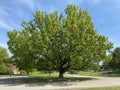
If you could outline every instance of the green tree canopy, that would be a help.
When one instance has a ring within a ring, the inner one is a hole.
[[[117,47],[117,49],[116,47],[112,53],[112,57],[113,56],[111,61],[109,62],[109,66],[112,70],[119,71],[120,71],[120,47]]]
[[[52,13],[49,13],[38,11],[34,14],[34,19],[29,22],[30,23],[23,22],[23,27],[25,28],[21,31],[16,30],[8,32],[9,41],[8,42],[9,48],[12,53],[13,53],[13,57],[15,58],[16,64],[20,64],[16,66],[18,66],[22,68],[25,67],[26,69],[31,67],[35,67],[33,66],[36,65],[39,67],[44,67],[50,69],[58,70],[60,79],[61,78],[63,78],[63,75],[66,71],[74,69],[81,70],[88,68],[88,67],[93,65],[97,66],[98,65],[100,61],[105,60],[107,56],[106,52],[110,51],[112,47],[112,43],[108,41],[108,38],[104,36],[98,34],[96,30],[94,29],[94,25],[89,14],[87,10],[83,10],[74,5],[68,5],[65,9],[65,15],[58,15],[58,12],[56,11]]]
[[[8,32],[8,36],[10,39],[8,43],[9,47],[10,50],[13,55],[11,58],[11,60],[13,63],[14,64],[20,69],[18,70],[24,70],[29,74],[35,66],[34,62],[35,64],[34,52],[32,48],[33,48],[32,46],[32,42],[33,42],[32,38],[28,29],[23,29],[25,30],[19,31],[16,30]]]
[[[6,73],[8,71],[8,67],[7,64],[9,61],[8,62],[9,58],[9,57],[6,49],[1,47],[0,45],[0,73]]]

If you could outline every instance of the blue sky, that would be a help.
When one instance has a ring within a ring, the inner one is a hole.
[[[79,8],[88,9],[89,12],[92,17],[93,23],[94,21],[95,28],[98,32],[99,34],[104,35],[108,37],[110,41],[114,43],[114,47],[120,47],[120,0],[0,0],[0,46],[5,47],[3,48],[8,48],[7,43],[8,39],[7,35],[7,31],[17,29],[17,30],[21,30],[22,29],[21,24],[22,20],[28,21],[32,19],[34,14],[36,10],[51,12],[58,10],[59,13],[63,12],[65,7],[69,4],[74,4],[78,6]]]

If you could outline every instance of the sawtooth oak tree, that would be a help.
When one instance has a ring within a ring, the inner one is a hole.
[[[65,9],[65,13],[60,15],[59,15],[57,11],[53,12],[54,13],[49,13],[38,11],[34,14],[34,19],[29,22],[30,23],[23,22],[23,27],[25,28],[21,31],[16,30],[8,32],[8,35],[9,39],[8,44],[9,48],[12,53],[16,63],[19,68],[24,69],[30,69],[34,67],[35,66],[45,69],[56,70],[59,72],[59,78],[63,78],[63,75],[66,71],[71,70],[81,70],[86,69],[93,65],[93,66],[97,66],[98,65],[100,61],[105,60],[107,56],[106,52],[110,51],[112,47],[112,43],[108,41],[108,38],[104,36],[98,34],[96,30],[94,29],[94,25],[89,14],[87,10],[83,10],[74,5],[68,5]]]

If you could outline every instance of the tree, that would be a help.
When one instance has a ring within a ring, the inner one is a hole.
[[[8,36],[10,40],[8,42],[9,48],[11,52],[13,55],[11,58],[11,60],[15,66],[19,68],[19,70],[25,70],[27,73],[28,75],[31,71],[32,73],[32,71],[35,66],[34,64],[35,62],[34,54],[32,48],[32,44],[31,44],[32,42],[30,34],[28,29],[25,29],[21,31],[22,32],[16,30],[12,31],[10,31],[8,32]]]
[[[9,69],[8,65],[7,65],[9,61],[8,62],[9,58],[9,57],[6,49],[1,47],[0,48],[0,73],[7,73],[7,72]]]
[[[110,64],[108,64],[111,69],[116,71],[120,71],[120,47],[117,47],[117,49],[116,47],[112,53],[112,60],[108,63]]]
[[[107,57],[105,61],[101,62],[100,69],[101,70],[107,71],[111,70],[109,64],[112,59],[112,50]]]
[[[108,38],[104,36],[100,35],[99,36],[96,30],[95,30],[90,16],[87,10],[83,10],[74,5],[68,5],[66,9],[65,10],[65,14],[67,15],[58,15],[58,12],[56,11],[52,13],[48,14],[49,13],[37,11],[34,16],[34,19],[32,20],[28,23],[24,22],[23,27],[28,30],[30,39],[32,43],[29,44],[32,48],[31,52],[28,48],[23,50],[21,51],[26,53],[26,51],[24,50],[28,50],[28,54],[30,52],[35,58],[38,64],[38,62],[40,62],[39,67],[41,67],[41,63],[43,63],[42,66],[43,68],[43,65],[49,65],[44,68],[48,68],[56,70],[59,72],[59,78],[63,78],[63,75],[66,71],[74,69],[78,70],[82,70],[87,68],[90,66],[94,65],[99,64],[100,61],[105,60],[107,56],[106,53],[108,50],[109,52],[112,47],[112,43],[108,41]],[[10,39],[8,43],[10,49],[14,55],[15,56],[18,51],[17,49],[19,45],[16,43],[21,44],[21,41],[20,41],[16,39],[14,35],[12,39],[12,34],[10,36],[9,32],[8,35]],[[13,44],[12,40],[16,40],[14,46]],[[24,44],[28,44],[29,40],[27,40],[28,42],[24,42]],[[26,54],[22,53],[24,57],[24,54],[26,57]],[[24,40],[26,40],[27,39],[25,37]],[[21,57],[18,54],[19,58]],[[19,39],[20,35],[18,35]],[[20,52],[21,50],[21,46],[20,48]],[[13,31],[16,32],[17,34],[17,31]],[[21,31],[22,32],[25,30]],[[30,56],[29,54],[28,57]]]

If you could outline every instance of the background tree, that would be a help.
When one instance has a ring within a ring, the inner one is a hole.
[[[108,71],[111,70],[110,65],[109,65],[111,61],[113,56],[112,57],[112,52],[109,52],[111,53],[107,56],[106,61],[105,59],[102,63],[101,61],[100,70]]]
[[[112,57],[113,56],[111,61],[109,62],[109,66],[112,70],[119,71],[120,71],[120,47],[117,47],[117,49],[116,47],[112,53]]]
[[[9,62],[9,57],[6,49],[1,47],[0,45],[0,73],[7,73],[9,70],[8,64]]]
[[[99,35],[95,29],[94,30],[94,25],[92,22],[91,17],[88,12],[87,10],[83,10],[74,5],[68,5],[65,9],[65,16],[61,15],[58,15],[58,12],[56,11],[52,13],[48,14],[49,13],[37,11],[34,16],[34,20],[33,20],[28,23],[24,22],[23,27],[28,31],[27,34],[29,37],[32,43],[29,42],[29,40],[26,36],[26,32],[24,33],[25,35],[17,35],[18,31],[9,32],[8,35],[10,39],[8,43],[9,47],[9,48],[15,57],[19,56],[18,57],[18,58],[21,63],[22,58],[24,57],[23,61],[26,60],[26,64],[25,62],[24,65],[28,65],[31,63],[33,64],[34,59],[35,60],[37,61],[35,63],[41,62],[37,65],[47,68],[57,70],[59,73],[59,77],[63,79],[63,74],[67,71],[71,69],[80,70],[86,69],[90,66],[99,64],[100,61],[105,60],[107,56],[106,53],[107,52],[112,48],[112,43],[108,41],[108,38],[104,36]],[[27,48],[21,48],[21,43],[23,43],[22,46]],[[26,59],[30,56],[33,59]],[[32,47],[31,51],[28,47]],[[19,38],[21,38],[21,41],[19,41]],[[22,31],[18,33],[21,33],[25,30]],[[33,66],[34,65],[31,65],[27,67]],[[33,60],[32,62],[28,62],[32,60]],[[17,63],[19,62],[16,59]],[[34,56],[35,58],[32,57]]]

